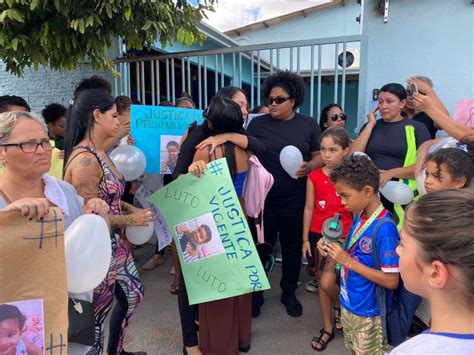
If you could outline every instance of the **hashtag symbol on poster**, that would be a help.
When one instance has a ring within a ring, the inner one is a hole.
[[[473,128],[474,126],[474,119],[473,121],[474,115],[474,108],[471,108],[470,111],[470,115],[469,119],[465,124],[465,126]]]
[[[213,162],[209,164],[209,168],[211,172],[211,174],[216,175],[222,175],[223,173],[223,171],[222,164],[220,163]]]
[[[29,240],[39,240],[39,249],[42,249],[44,239],[49,239],[54,238],[55,240],[55,245],[57,249],[58,235],[58,225],[57,223],[62,221],[62,219],[58,218],[57,215],[56,211],[53,209],[54,218],[51,220],[43,220],[41,219],[36,221],[36,222],[41,224],[40,231],[40,236],[38,237],[25,237],[22,239]],[[45,237],[44,234],[44,225],[47,223],[54,223],[55,231],[54,235],[53,236]]]
[[[63,341],[63,336],[64,335],[60,334],[60,339],[59,344],[54,344],[53,339],[53,334],[50,334],[50,341],[49,346],[45,349],[47,354],[52,355],[54,354],[53,350],[59,348],[59,355],[62,355],[63,353],[63,348],[66,348],[66,344]]]

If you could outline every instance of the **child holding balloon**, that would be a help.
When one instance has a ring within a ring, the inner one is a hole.
[[[474,224],[474,192],[468,189],[460,190],[449,189],[441,191],[435,191],[424,196],[418,201],[407,208],[401,236],[401,242],[397,249],[399,260],[401,276],[407,289],[429,300],[432,308],[432,316],[431,329],[405,342],[393,350],[390,354],[472,354],[474,347],[474,276],[474,240],[473,236]]]
[[[316,243],[322,236],[322,227],[325,220],[331,217],[336,213],[340,214],[343,225],[343,238],[347,235],[352,222],[352,213],[342,205],[341,198],[337,193],[329,177],[334,168],[341,164],[343,158],[349,154],[350,138],[345,130],[339,127],[331,127],[324,131],[320,139],[320,149],[322,158],[325,166],[309,173],[306,188],[306,198],[304,214],[303,235],[302,253],[308,260],[311,256],[322,261],[316,263],[319,279],[319,286],[318,290],[320,306],[323,319],[323,326],[318,337],[314,337],[311,343],[312,348],[316,351],[324,351],[328,344],[334,337],[334,329],[342,330],[339,296],[339,287],[336,282],[337,277],[335,260],[330,257],[317,257]],[[331,307],[333,303],[335,312],[334,323],[331,317]]]

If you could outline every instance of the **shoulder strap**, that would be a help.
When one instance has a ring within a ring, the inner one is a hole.
[[[372,232],[372,245],[375,265],[378,270],[382,270],[381,269],[380,263],[378,255],[379,253],[378,251],[376,241],[377,243],[378,232],[380,228],[383,224],[388,223],[393,224],[396,228],[396,226],[394,222],[391,218],[387,217],[382,217],[376,224]]]
[[[387,217],[382,217],[376,224],[372,232],[372,247],[374,259],[374,263],[377,270],[381,270],[381,267],[379,259],[379,252],[377,246],[377,242],[378,232],[380,228],[383,224],[388,223],[392,224],[396,227],[395,223],[391,218]],[[383,338],[387,340],[386,317],[387,319],[386,298],[386,293],[384,288],[376,284],[376,299],[380,309],[380,313],[383,331]]]

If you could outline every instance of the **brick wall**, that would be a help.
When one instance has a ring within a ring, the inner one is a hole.
[[[26,69],[23,78],[17,77],[6,72],[6,67],[4,63],[0,61],[0,95],[17,95],[23,97],[31,107],[33,112],[40,114],[42,109],[49,103],[56,102],[63,104],[67,107],[69,101],[72,97],[74,89],[81,79],[95,75],[99,75],[108,80],[112,85],[114,84],[113,75],[109,72],[98,72],[92,69],[90,65],[86,64],[74,71],[54,71],[40,67],[38,71],[31,69]]]

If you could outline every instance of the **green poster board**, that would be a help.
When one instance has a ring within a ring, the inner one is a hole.
[[[176,243],[190,303],[195,304],[227,298],[271,288],[256,250],[247,222],[234,188],[225,158],[208,163],[206,172],[198,178],[191,174],[186,174],[152,195],[149,199],[161,212]]]

